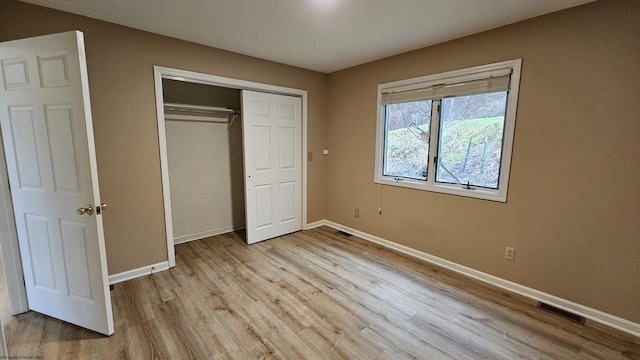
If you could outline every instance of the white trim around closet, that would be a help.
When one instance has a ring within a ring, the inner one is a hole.
[[[305,90],[260,83],[177,69],[159,66],[154,66],[154,77],[159,144],[160,150],[161,171],[163,194],[163,198],[169,267],[175,267],[175,254],[170,194],[167,150],[162,79],[168,79],[243,90],[249,90],[300,97],[302,101],[302,159],[306,159],[307,149],[307,91]],[[302,229],[305,230],[307,226],[307,163],[303,160],[302,165]]]

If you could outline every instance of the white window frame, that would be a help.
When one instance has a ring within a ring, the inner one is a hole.
[[[377,120],[376,157],[374,182],[381,184],[482,199],[501,202],[507,202],[508,185],[515,126],[522,59],[516,59],[507,61],[468,68],[381,84],[378,85],[377,100]],[[427,180],[417,180],[383,175],[384,164],[385,124],[385,107],[381,101],[383,93],[388,92],[392,89],[407,89],[425,87],[435,84],[462,81],[471,77],[475,74],[501,70],[511,68],[511,72],[505,117],[501,163],[498,189],[479,188],[465,189],[457,184],[451,184],[439,183],[435,181],[434,150],[438,145],[438,128],[440,121],[439,117],[432,117],[429,147],[428,172]]]

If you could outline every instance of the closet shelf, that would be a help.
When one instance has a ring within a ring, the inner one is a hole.
[[[206,122],[229,123],[229,128],[233,122],[234,118],[241,114],[236,110],[228,108],[197,105],[170,103],[164,103],[165,120],[184,121],[201,121]],[[220,115],[226,115],[226,119],[221,119]],[[233,116],[230,122],[229,120],[229,116]]]

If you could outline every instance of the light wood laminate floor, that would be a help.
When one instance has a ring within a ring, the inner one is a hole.
[[[40,356],[44,359],[392,359],[640,359],[640,339],[589,321],[583,326],[537,309],[533,301],[458,275],[354,237],[346,238],[326,226],[247,246],[238,234],[230,233],[176,246],[177,267],[117,285],[112,293],[116,334],[106,337],[33,312],[11,317],[6,306],[1,307],[9,356]]]

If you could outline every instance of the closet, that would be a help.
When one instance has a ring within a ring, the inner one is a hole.
[[[174,244],[203,238],[244,228],[246,232],[245,241],[251,244],[301,230],[306,222],[306,214],[303,209],[306,203],[306,165],[302,156],[306,151],[306,90],[295,89],[161,67],[154,66],[159,142],[169,266],[175,266]]]
[[[240,229],[245,228],[245,211],[241,113],[241,90],[169,79],[162,79],[168,168],[171,200],[172,224],[175,244],[207,237]]]

